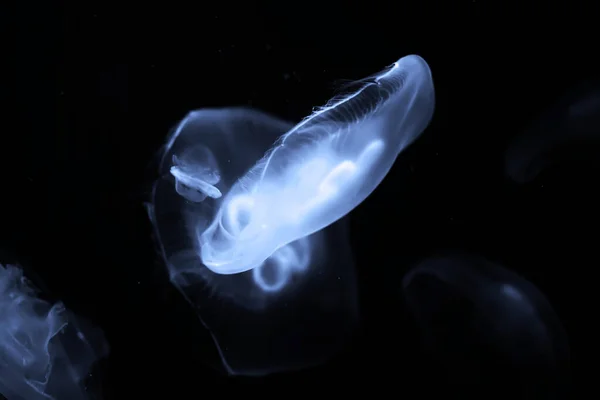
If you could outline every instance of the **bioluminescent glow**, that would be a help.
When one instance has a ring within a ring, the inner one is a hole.
[[[560,399],[569,384],[569,346],[565,331],[547,299],[534,285],[512,272],[482,258],[470,255],[454,255],[427,259],[421,262],[404,277],[403,287],[408,306],[416,317],[430,351],[445,365],[452,380],[462,380],[466,385],[475,382],[491,382],[499,385],[496,390],[504,390],[500,386],[515,383],[530,396],[537,398]],[[491,360],[506,366],[507,375],[503,375],[499,380],[497,376],[483,376],[487,372],[499,370],[494,368],[486,368],[485,363]],[[508,371],[516,373],[515,379],[507,379]]]
[[[203,321],[214,337],[228,373],[263,374],[312,364],[326,357],[347,337],[356,318],[355,282],[343,218],[372,192],[388,173],[398,155],[424,131],[431,119],[435,103],[432,77],[427,63],[419,56],[406,56],[384,71],[362,80],[360,88],[349,95],[335,98],[296,125],[255,110],[240,108],[206,109],[191,112],[175,127],[161,155],[161,178],[155,184],[149,211],[173,283],[198,307]],[[224,298],[233,310],[224,311]],[[197,287],[209,288],[210,296]]]
[[[510,178],[519,183],[524,183],[532,181],[547,167],[559,161],[566,162],[596,161],[600,142],[600,83],[588,83],[572,90],[564,96],[552,107],[535,120],[525,132],[515,138],[508,148],[506,155],[505,171]]]
[[[195,188],[178,185],[170,171],[171,166],[168,162],[163,169],[165,175],[155,183],[153,201],[148,208],[172,282],[196,309],[203,324],[210,332],[218,350],[216,359],[205,358],[209,364],[225,370],[228,374],[261,375],[309,366],[324,361],[345,344],[358,319],[356,286],[346,221],[339,221],[326,229],[302,238],[278,249],[263,263],[252,270],[236,274],[218,274],[203,266],[199,257],[197,233],[210,223],[223,197],[211,197]],[[199,110],[196,115],[201,116],[179,131],[179,138],[170,149],[173,155],[197,147],[212,149],[225,168],[219,168],[219,191],[223,192],[255,164],[274,141],[294,126],[257,111],[247,109]],[[201,145],[185,142],[186,138],[203,141]],[[201,150],[194,154],[206,154]],[[204,201],[193,201],[202,197]]]
[[[0,393],[9,400],[60,400],[64,399],[83,400],[91,398],[85,387],[94,362],[108,354],[108,346],[101,332],[93,328],[82,331],[81,324],[85,322],[69,313],[61,303],[52,305],[40,299],[19,268],[11,265],[0,266]]]
[[[330,102],[284,134],[258,162],[232,185],[209,225],[197,234],[202,264],[219,274],[231,274],[247,271],[261,264],[280,247],[320,230],[341,218],[363,201],[385,177],[399,153],[423,131],[431,119],[434,107],[434,93],[430,70],[422,57],[410,56],[401,59],[389,69],[375,76],[356,93]],[[204,182],[204,178],[194,178],[198,181]],[[193,113],[188,118],[196,118]],[[199,159],[197,164],[204,165]],[[177,176],[178,183],[183,181]]]

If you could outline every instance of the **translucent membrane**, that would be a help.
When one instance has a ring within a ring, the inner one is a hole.
[[[174,129],[162,153],[161,178],[156,182],[149,211],[174,284],[198,307],[202,320],[212,333],[221,355],[221,361],[229,373],[262,374],[311,365],[329,357],[347,338],[356,319],[356,295],[352,261],[343,218],[375,189],[389,171],[400,152],[420,135],[431,119],[434,107],[434,89],[430,71],[425,61],[416,55],[403,58],[384,71],[361,81],[356,92],[332,100],[296,125],[255,110],[242,108],[204,109],[189,113]]]
[[[94,363],[108,354],[108,346],[101,331],[90,326],[83,320],[68,312],[61,303],[52,305],[38,298],[36,292],[25,278],[21,269],[13,265],[0,266],[0,393],[9,400],[15,399],[24,400],[61,400],[65,399],[82,400],[93,398],[85,386]]]

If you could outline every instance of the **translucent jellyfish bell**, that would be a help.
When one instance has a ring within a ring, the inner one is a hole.
[[[533,180],[547,167],[558,162],[579,162],[584,160],[590,163],[597,163],[597,155],[600,148],[600,82],[588,83],[572,90],[564,96],[549,110],[536,119],[526,131],[516,137],[507,149],[505,169],[507,175],[515,181],[521,183],[525,183]]]
[[[428,348],[445,367],[445,371],[455,383],[470,385],[474,382],[485,383],[496,393],[507,390],[514,396],[521,396],[514,390],[521,390],[531,398],[560,399],[568,388],[568,370],[569,348],[566,334],[557,316],[545,297],[534,285],[505,268],[475,256],[457,255],[427,259],[418,264],[403,280],[403,287],[409,309],[413,312],[421,327]]]
[[[357,319],[355,280],[346,226],[342,218],[365,199],[385,177],[399,153],[423,131],[431,119],[434,105],[433,83],[427,63],[418,56],[409,56],[400,60],[388,69],[363,81],[360,89],[345,97],[335,99],[296,125],[255,110],[241,108],[207,109],[192,112],[176,126],[165,147],[160,168],[161,177],[155,184],[149,211],[172,281],[198,309],[201,319],[210,331],[220,351],[222,364],[229,373],[252,375],[263,374],[315,364],[331,356],[348,338]]]
[[[229,274],[247,271],[261,264],[278,248],[320,230],[341,218],[364,200],[377,186],[389,171],[399,153],[421,133],[429,123],[434,110],[434,89],[429,67],[423,59],[417,56],[408,56],[401,59],[388,69],[365,81],[363,87],[351,95],[334,99],[281,136],[243,175],[237,177],[208,226],[198,233],[201,257],[205,266],[219,274]]]
[[[12,265],[0,266],[0,394],[8,399],[39,400],[59,400],[63,399],[84,400],[92,398],[92,394],[87,391],[86,385],[93,364],[108,354],[108,346],[101,331],[91,326],[84,326],[85,321],[68,312],[61,303],[52,305],[38,298],[37,294],[24,277],[21,269]]]
[[[178,178],[169,173],[170,163],[164,166],[165,175],[155,183],[153,200],[149,209],[170,274],[171,281],[197,309],[200,318],[210,332],[219,351],[220,359],[207,361],[231,374],[260,375],[308,366],[324,361],[338,350],[350,336],[358,319],[353,262],[349,246],[345,221],[341,221],[324,230],[281,247],[264,262],[251,270],[236,274],[218,274],[203,266],[200,257],[197,236],[210,223],[224,197],[202,196],[209,191],[190,185],[183,189],[177,185]],[[241,109],[203,110],[190,114],[177,129],[178,139],[170,148],[170,155],[193,148],[210,149],[219,156],[219,181],[212,184],[217,190],[225,192],[257,161],[279,136],[294,126],[258,111]]]

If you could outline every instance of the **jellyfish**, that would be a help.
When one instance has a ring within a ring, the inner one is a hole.
[[[431,71],[423,59],[415,55],[402,58],[385,70],[358,82],[358,89],[349,94],[336,97],[296,125],[260,111],[248,108],[201,109],[191,112],[175,126],[161,153],[160,178],[155,182],[148,208],[160,251],[168,268],[171,281],[197,309],[201,320],[210,332],[219,351],[221,367],[229,374],[262,375],[310,366],[328,359],[348,341],[358,320],[356,285],[349,239],[347,215],[373,192],[389,171],[398,155],[423,132],[431,120],[435,102]]]
[[[413,314],[421,329],[426,349],[441,366],[442,372],[453,384],[469,386],[476,382],[496,392],[520,397],[517,390],[522,390],[528,398],[561,399],[569,389],[569,346],[566,333],[558,317],[547,299],[534,285],[510,270],[478,256],[463,254],[451,254],[429,258],[420,262],[403,278],[403,291],[408,308]]]
[[[559,99],[553,106],[537,118],[524,132],[519,135],[509,144],[505,158],[505,172],[514,182],[525,183],[533,181],[544,169],[559,163],[566,164],[584,161],[597,166],[597,155],[600,150],[600,82],[587,82],[573,88]]]
[[[108,354],[108,345],[101,331],[82,319],[69,312],[62,303],[51,304],[41,299],[31,284],[25,277],[21,268],[11,265],[0,265],[0,394],[9,400],[15,399],[32,400],[59,400],[63,399],[84,400],[92,398],[87,386],[93,365]]]

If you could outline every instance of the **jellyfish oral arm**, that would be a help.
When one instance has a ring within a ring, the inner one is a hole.
[[[255,114],[246,126],[232,122],[239,111],[228,110],[196,112],[190,114],[175,131],[175,138],[169,141],[169,147],[177,146],[178,150],[170,153],[169,173],[175,180],[175,191],[189,203],[209,203],[199,206],[206,217],[194,225],[192,243],[204,266],[219,274],[236,274],[258,267],[282,247],[327,227],[346,215],[368,197],[388,173],[400,153],[422,133],[431,119],[435,103],[432,77],[428,65],[422,58],[413,55],[402,58],[385,70],[359,82],[361,87],[353,93],[335,98],[296,125],[282,132],[261,155],[254,153],[248,135],[239,135],[245,143],[225,158],[220,153],[224,147],[217,148],[204,144],[217,139],[209,132],[222,130],[221,134],[229,136],[232,128],[251,131],[257,126],[285,126],[271,117]],[[249,153],[255,161],[243,171],[236,171],[235,180],[222,181],[223,175],[231,178],[232,158],[249,159]]]

